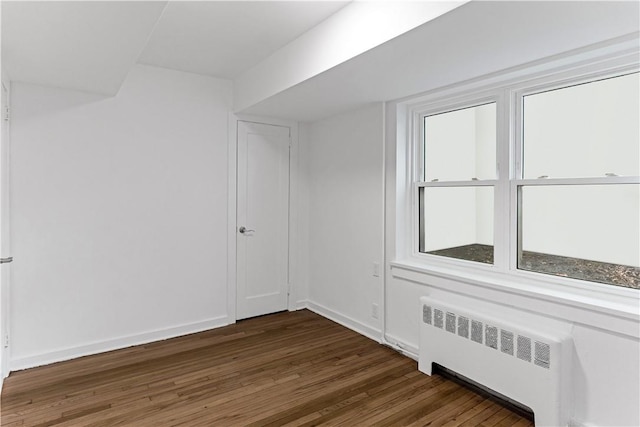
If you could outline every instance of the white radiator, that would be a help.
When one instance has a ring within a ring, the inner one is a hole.
[[[570,335],[556,331],[542,330],[534,324],[526,325],[504,318],[488,316],[460,306],[452,305],[424,296],[421,300],[422,314],[419,355],[419,370],[429,375],[432,371],[432,364],[436,363],[530,408],[534,412],[535,426],[568,426],[570,414],[570,377],[573,346]]]

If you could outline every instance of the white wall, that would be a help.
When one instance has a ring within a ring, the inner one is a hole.
[[[107,98],[85,93],[18,83],[12,85],[12,240],[15,260],[11,300],[11,368],[15,369],[226,324],[227,123],[231,100],[231,83],[203,76],[138,65],[130,73],[117,97]]]
[[[382,182],[383,152],[383,105],[378,103],[352,112],[309,124],[307,140],[303,143],[307,176],[309,204],[309,304],[312,309],[357,328],[366,334],[379,337],[380,321],[372,317],[372,304],[382,305],[381,296],[382,277],[373,277],[373,263],[382,264],[383,250],[383,186]]]

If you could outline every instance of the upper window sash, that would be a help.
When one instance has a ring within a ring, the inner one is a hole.
[[[558,184],[563,183],[587,184],[594,183],[602,184],[631,183],[637,182],[638,175],[626,175],[615,170],[602,170],[595,174],[587,174],[576,176],[546,176],[546,172],[541,172],[540,176],[525,176],[525,150],[527,142],[524,138],[525,128],[525,103],[526,97],[541,94],[586,86],[592,83],[605,82],[621,77],[634,75],[640,80],[640,67],[638,63],[607,67],[592,66],[589,71],[569,72],[554,74],[512,85],[509,89],[513,112],[511,119],[513,125],[512,134],[512,179],[527,185],[552,185],[553,181]]]
[[[423,105],[413,110],[414,114],[413,119],[413,137],[414,145],[413,149],[414,157],[414,167],[413,182],[433,182],[427,179],[426,163],[425,120],[429,117],[437,116],[491,104],[496,104],[496,120],[495,124],[496,134],[496,145],[495,152],[493,157],[495,166],[495,178],[498,179],[500,173],[497,169],[500,140],[499,129],[502,123],[501,115],[503,111],[502,102],[503,98],[502,93],[493,92],[483,92],[477,93],[472,96],[456,96]],[[456,181],[465,182],[475,182],[474,176],[469,176],[468,180],[464,179],[447,180],[446,178],[436,177],[431,177],[439,180],[435,182],[452,182]]]

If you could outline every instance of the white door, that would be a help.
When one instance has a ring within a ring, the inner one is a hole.
[[[241,319],[286,310],[288,301],[289,215],[289,166],[290,128],[280,126],[238,121],[237,182],[237,309],[236,318]]]
[[[0,262],[0,371],[0,375],[8,375],[8,313],[9,309],[8,300],[9,294],[8,290],[9,284],[10,265],[11,257],[9,257],[9,209],[8,200],[9,184],[8,180],[9,126],[8,98],[7,90],[3,83],[2,88],[1,104],[2,110],[0,144]]]

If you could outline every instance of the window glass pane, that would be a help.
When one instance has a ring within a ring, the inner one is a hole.
[[[524,178],[550,177],[601,177],[608,173],[630,176],[640,175],[640,96],[639,73],[632,74],[546,92],[525,96],[523,102]]]
[[[427,187],[421,189],[420,198],[421,209],[420,216],[420,252],[479,262],[493,264],[493,214],[494,210],[493,197],[493,187],[486,187]]]
[[[640,289],[640,185],[632,184],[617,185],[533,186],[521,187],[520,252],[517,268],[549,274]]]
[[[424,143],[425,181],[431,181],[435,179],[440,181],[449,180],[495,179],[496,175],[496,103],[488,104],[430,116],[424,118]]]

